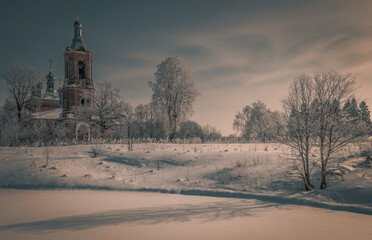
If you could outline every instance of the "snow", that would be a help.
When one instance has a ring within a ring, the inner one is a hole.
[[[47,111],[40,112],[34,113],[32,114],[33,118],[42,119],[49,119],[47,120],[56,119],[61,119],[62,115],[61,116],[63,109],[61,108],[57,108]]]
[[[313,240],[315,232],[321,238],[327,227],[331,239],[367,239],[371,231],[365,224],[372,221],[372,169],[365,166],[365,153],[370,153],[372,144],[349,146],[330,167],[337,167],[344,176],[328,176],[328,187],[324,190],[304,191],[290,159],[291,151],[285,146],[273,143],[269,144],[134,144],[134,151],[128,152],[126,144],[97,144],[48,147],[49,161],[46,167],[46,147],[0,148],[0,202],[1,211],[0,221],[0,236],[8,236],[4,239],[21,239],[32,232],[34,239],[83,238],[86,233],[97,238],[106,232],[115,235],[119,240],[125,234],[130,239],[169,239],[195,238],[196,234],[200,234],[199,239],[241,239],[249,236],[255,239],[295,239],[299,237]],[[319,184],[317,172],[312,182]],[[90,218],[96,219],[99,224],[92,224]],[[71,220],[77,227],[68,224]],[[265,227],[270,227],[270,231],[265,231]],[[43,191],[26,189],[44,189]],[[25,189],[14,190],[4,188]]]
[[[370,226],[372,216],[347,212],[337,211],[311,207],[275,204],[251,199],[247,200],[228,198],[220,198],[153,193],[79,190],[62,191],[48,190],[0,190],[0,233],[1,239],[130,239],[300,239],[369,239],[372,233]]]

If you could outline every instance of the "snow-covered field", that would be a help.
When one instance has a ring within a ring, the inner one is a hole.
[[[285,146],[277,144],[159,144],[135,144],[133,151],[128,152],[125,144],[82,145],[51,147],[40,147],[0,148],[0,187],[11,188],[36,189],[42,188],[53,189],[57,188],[123,190],[125,189],[170,192],[178,192],[188,190],[198,191],[210,195],[220,192],[249,193],[254,194],[309,198],[315,201],[330,201],[343,204],[357,204],[372,207],[372,169],[365,166],[363,153],[371,152],[371,143],[346,148],[340,154],[338,163],[331,163],[329,167],[336,166],[344,172],[344,180],[339,176],[328,176],[328,189],[323,191],[303,192],[302,185],[297,173],[294,169],[290,150]],[[318,178],[319,174],[314,174],[313,183],[319,184]]]
[[[128,152],[125,144],[75,145],[76,146],[0,148],[0,187],[24,190],[0,189],[0,235],[1,239],[23,239],[31,233],[35,239],[41,239],[40,234],[45,239],[83,238],[86,231],[101,240],[105,233],[116,234],[116,239],[164,239],[185,238],[210,239],[240,239],[252,236],[256,239],[285,239],[295,239],[300,236],[311,240],[314,232],[320,235],[329,228],[335,239],[346,239],[349,230],[355,233],[349,239],[368,239],[372,232],[365,222],[372,223],[372,169],[365,166],[365,155],[371,153],[371,142],[345,148],[331,166],[339,168],[344,174],[343,179],[339,176],[329,176],[327,190],[305,192],[294,168],[291,151],[285,146],[277,144],[135,144],[133,151]],[[313,182],[319,185],[318,174],[314,174]],[[322,222],[327,222],[323,231]]]

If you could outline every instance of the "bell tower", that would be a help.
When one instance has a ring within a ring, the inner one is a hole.
[[[93,110],[94,106],[94,91],[92,77],[92,53],[86,48],[82,34],[82,25],[79,20],[78,10],[77,12],[76,19],[73,25],[74,27],[74,37],[70,46],[66,47],[66,51],[64,53],[65,73],[64,82],[62,90],[63,100],[63,114],[65,118],[68,113],[72,113],[73,107],[81,107],[88,108]]]

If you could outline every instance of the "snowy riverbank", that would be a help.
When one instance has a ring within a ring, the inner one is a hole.
[[[115,144],[62,146],[58,147],[40,148],[25,147],[15,148],[0,148],[0,187],[5,188],[30,189],[79,189],[124,190],[171,193],[180,193],[186,195],[197,195],[248,199],[252,198],[280,203],[288,203],[297,205],[320,206],[341,210],[371,214],[372,210],[372,169],[364,166],[364,158],[361,153],[366,150],[359,147],[348,148],[341,154],[349,156],[340,160],[337,167],[343,171],[343,179],[339,176],[330,176],[327,190],[309,192],[303,191],[301,183],[294,170],[290,152],[285,146],[274,144],[135,144],[134,151],[128,153],[126,145]],[[318,182],[315,173],[314,182]]]

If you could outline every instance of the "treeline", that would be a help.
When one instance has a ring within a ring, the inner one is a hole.
[[[79,125],[78,134],[86,135],[91,130],[91,136],[108,141],[116,141],[123,140],[142,142],[192,142],[196,143],[211,142],[240,143],[249,142],[283,142],[283,136],[302,136],[297,130],[303,127],[301,120],[304,113],[312,117],[306,120],[312,123],[320,122],[321,111],[330,111],[334,122],[338,121],[338,126],[362,126],[364,135],[371,135],[371,127],[370,112],[365,101],[358,102],[355,98],[351,97],[354,89],[350,89],[340,100],[335,99],[322,100],[322,93],[315,97],[314,92],[323,90],[318,89],[314,79],[320,76],[325,79],[331,78],[335,81],[342,77],[347,79],[351,77],[337,73],[319,74],[311,81],[309,76],[301,74],[299,83],[290,86],[289,97],[283,100],[283,111],[271,111],[263,102],[258,101],[246,106],[236,114],[233,124],[236,134],[225,137],[213,126],[201,126],[196,122],[188,120],[192,113],[192,106],[199,94],[192,79],[190,69],[181,57],[170,57],[161,62],[156,68],[155,80],[148,83],[153,93],[150,103],[134,107],[122,100],[118,89],[113,87],[109,82],[96,83],[94,99],[89,99],[90,95],[84,96],[85,101],[94,101],[94,109],[84,106],[76,106],[68,113],[74,116],[69,119]],[[9,95],[0,111],[0,145],[5,146],[57,144],[61,142],[68,142],[66,137],[67,129],[63,121],[52,121],[47,119],[29,120],[36,117],[33,113],[37,112],[39,104],[32,94],[33,86],[40,86],[41,82],[40,74],[28,66],[20,64],[10,66],[0,75],[6,84]],[[342,94],[342,89],[333,86],[331,81],[328,87],[333,87]],[[317,142],[319,137],[312,135],[308,137]],[[325,110],[322,108],[329,105],[331,100],[332,107]],[[298,123],[297,129],[291,124]],[[294,100],[289,105],[288,99]],[[297,115],[298,110],[303,113]],[[303,92],[299,92],[301,87]]]
[[[77,135],[92,139],[92,138],[113,141],[126,140],[130,142],[149,142],[220,142],[225,140],[215,127],[209,125],[201,127],[197,122],[187,120],[193,113],[192,106],[199,94],[192,79],[190,68],[181,57],[169,57],[156,66],[155,78],[153,82],[148,83],[153,92],[151,102],[134,107],[122,100],[118,89],[113,87],[108,82],[96,83],[94,99],[90,99],[90,94],[82,94],[86,102],[94,102],[94,110],[87,105],[74,106],[68,113],[70,122],[75,122]],[[42,86],[41,74],[25,64],[14,64],[9,66],[1,73],[1,78],[6,84],[9,95],[0,111],[0,146],[36,145],[54,145],[63,142],[69,142],[66,135],[68,131],[66,124],[61,117],[54,116],[50,119],[34,117],[40,109],[40,101],[33,93],[34,88]]]
[[[277,142],[279,125],[283,125],[282,120],[284,116],[284,112],[272,111],[262,102],[259,99],[258,101],[246,106],[236,114],[233,124],[233,128],[239,135],[236,139],[240,142]],[[364,128],[364,135],[372,135],[372,126],[370,116],[370,111],[365,101],[358,102],[354,97],[348,99],[343,103],[338,103],[335,111],[339,112],[337,118],[341,121],[347,122],[354,125],[358,125],[363,124]],[[312,105],[314,112],[316,106],[315,101]]]
[[[242,111],[237,113],[233,125],[234,129],[239,132],[241,137],[249,141],[258,141],[262,142],[275,141],[289,146],[292,150],[293,165],[299,174],[305,189],[310,190],[314,189],[314,170],[320,170],[320,188],[324,189],[327,185],[326,176],[335,172],[340,173],[339,169],[329,168],[329,163],[338,162],[336,153],[349,144],[359,142],[372,134],[372,127],[369,110],[365,101],[358,102],[354,96],[356,81],[350,74],[344,74],[333,71],[328,72],[316,72],[312,75],[302,74],[293,81],[289,87],[288,94],[282,101],[283,112],[272,111],[259,101],[245,107]]]

